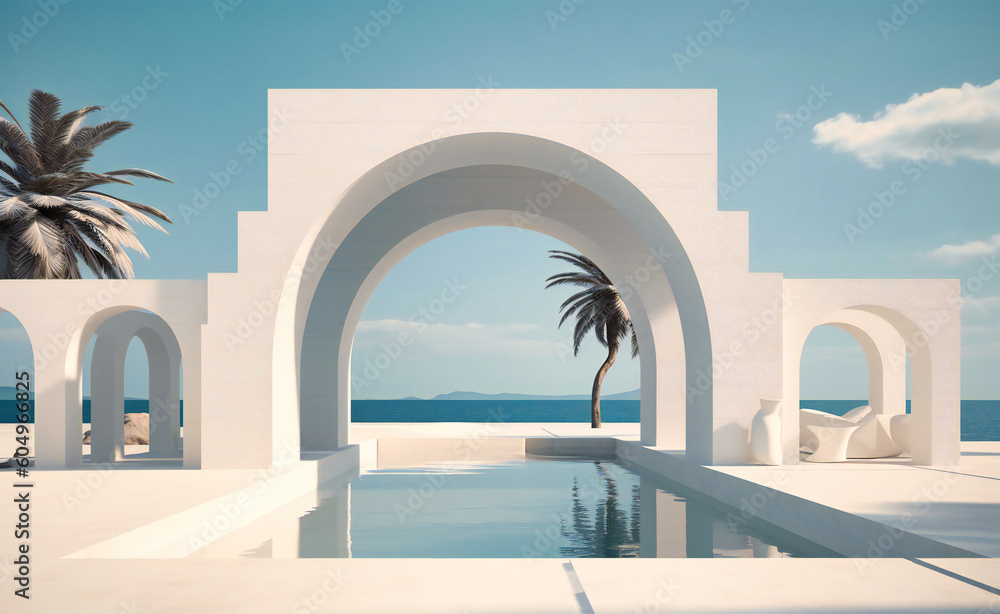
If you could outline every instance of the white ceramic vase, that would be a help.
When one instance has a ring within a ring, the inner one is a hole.
[[[758,463],[766,465],[780,465],[782,460],[781,437],[780,400],[766,399],[760,399],[761,408],[754,417],[751,424],[749,436],[750,453],[753,460]]]

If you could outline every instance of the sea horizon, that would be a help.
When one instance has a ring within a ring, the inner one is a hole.
[[[364,399],[352,400],[351,421],[357,423],[424,423],[447,422],[487,423],[505,422],[516,423],[590,423],[590,399],[484,399],[468,400],[407,398],[403,399]],[[961,441],[1000,441],[1000,400],[967,399],[961,401]],[[638,400],[601,399],[602,423],[639,423],[640,412]],[[867,400],[851,399],[811,399],[800,401],[800,407],[816,409],[837,415],[841,415],[856,407],[867,404]],[[16,400],[0,400],[0,424],[17,422]],[[149,400],[129,398],[125,400],[125,413],[149,413]],[[90,398],[83,399],[82,423],[90,423]],[[181,406],[181,423],[183,426],[183,400]],[[28,416],[34,421],[33,406]],[[907,410],[909,414],[911,402],[907,400]]]

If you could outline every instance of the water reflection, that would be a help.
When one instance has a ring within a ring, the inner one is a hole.
[[[571,522],[561,528],[561,533],[571,543],[560,548],[561,555],[565,557],[585,557],[618,558],[640,556],[639,484],[623,484],[628,490],[624,507],[619,500],[618,482],[603,462],[594,462],[597,474],[592,490],[581,490],[578,477],[574,476],[571,494],[572,503]],[[593,496],[586,496],[589,491]]]
[[[790,546],[778,547],[780,542],[737,514],[726,514],[690,496],[678,496],[679,485],[665,485],[662,479],[645,475],[638,475],[615,462],[598,461],[593,463],[597,476],[582,488],[579,479],[575,477],[571,491],[572,507],[571,517],[561,531],[570,543],[560,549],[561,556],[569,557],[621,558],[625,557],[668,558],[708,558],[805,556],[803,549]]]
[[[359,478],[330,482],[261,519],[209,544],[193,556],[202,557],[317,558],[373,557],[502,558],[565,557],[669,557],[673,558],[831,556],[829,552],[802,540],[771,537],[775,528],[746,522],[738,513],[727,514],[707,505],[675,484],[633,471],[614,461],[565,461],[533,459],[510,463],[428,467],[367,473]]]

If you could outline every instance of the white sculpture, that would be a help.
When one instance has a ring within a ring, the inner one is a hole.
[[[810,462],[842,462],[846,460],[849,440],[859,427],[853,424],[841,425],[827,425],[811,424],[806,428],[815,436],[819,443],[815,452],[804,459]]]
[[[781,406],[781,400],[760,399],[761,408],[754,417],[752,421],[749,436],[749,444],[752,459],[758,463],[766,465],[780,465],[782,460],[781,439],[781,424],[779,410]]]
[[[859,427],[865,425],[874,415],[871,407],[867,405],[855,408],[840,416],[817,410],[804,408],[799,410],[799,426],[800,444],[802,448],[809,452],[816,452],[823,442],[818,437],[809,427],[814,426],[854,426]]]
[[[870,406],[860,406],[840,416],[812,409],[801,409],[799,413],[800,441],[802,449],[815,453],[807,459],[816,462],[836,462],[852,458],[881,458],[897,456],[902,452],[901,447],[890,433],[901,433],[903,429],[899,427],[893,428],[891,423],[897,416],[876,415]],[[843,454],[844,458],[838,458],[841,454],[838,450],[842,443],[844,447]],[[851,427],[850,432],[842,430]]]

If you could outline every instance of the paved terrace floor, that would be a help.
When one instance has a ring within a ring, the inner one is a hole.
[[[266,476],[254,471],[186,471],[168,468],[144,470],[130,462],[119,470],[32,471],[31,552],[32,599],[27,604],[14,596],[14,510],[9,502],[0,506],[0,612],[481,612],[859,612],[1000,612],[1000,559],[885,559],[865,568],[850,559],[745,559],[523,560],[225,559],[84,559],[63,557],[101,541],[234,492]],[[750,466],[716,467],[720,471],[854,513],[891,522],[909,512],[920,512],[913,530],[994,558],[1000,539],[1000,443],[964,443],[961,467],[928,469],[890,462],[790,466],[781,468]],[[494,437],[553,436],[557,437],[610,436],[636,440],[637,425],[606,424],[599,434],[577,424],[497,424],[488,434]],[[376,437],[482,437],[481,425],[354,425],[351,441],[360,442]],[[0,472],[0,492],[15,493],[13,472]],[[290,471],[315,474],[315,461],[306,461]],[[927,487],[936,499],[927,504],[918,499]]]

